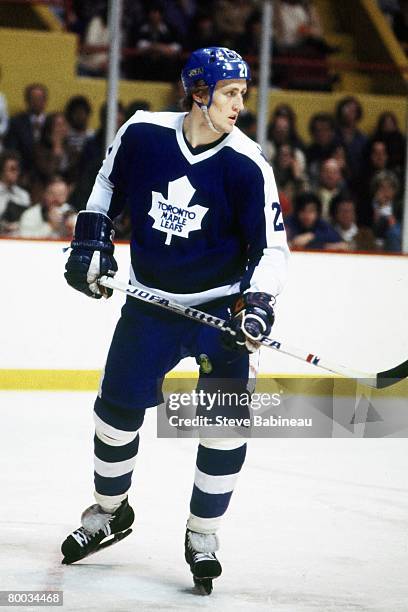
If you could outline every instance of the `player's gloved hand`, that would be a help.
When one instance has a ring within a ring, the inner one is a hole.
[[[248,292],[240,296],[232,306],[230,310],[231,313],[227,323],[236,333],[235,335],[223,333],[223,344],[229,348],[249,353],[256,351],[260,346],[257,341],[264,335],[269,335],[275,319],[274,310],[275,299],[274,296],[260,292]]]
[[[101,213],[88,211],[81,211],[78,216],[73,239],[71,243],[71,252],[65,267],[65,279],[69,285],[91,297],[98,299],[102,297],[109,298],[112,294],[112,290],[99,286],[97,280],[104,275],[114,276],[118,268],[113,256],[114,246],[112,240],[114,233],[112,222],[109,217]]]

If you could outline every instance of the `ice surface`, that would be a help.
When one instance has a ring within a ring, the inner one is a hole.
[[[196,440],[157,440],[155,411],[151,411],[145,421],[130,500],[137,514],[133,534],[117,545],[72,566],[62,566],[59,545],[69,531],[79,526],[80,511],[92,503],[92,393],[27,393],[1,392],[0,561],[0,590],[64,590],[64,603],[63,612],[195,611],[199,610],[256,612],[408,612],[408,453],[405,439],[257,439],[250,442],[247,460],[220,533],[221,545],[219,556],[225,572],[214,584],[214,593],[208,598],[193,595],[191,575],[183,557],[183,539],[194,470]],[[13,610],[41,610],[45,608],[12,607]]]

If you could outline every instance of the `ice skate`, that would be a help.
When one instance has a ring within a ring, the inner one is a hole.
[[[115,543],[129,535],[133,531],[129,528],[133,524],[134,518],[134,513],[126,498],[121,504],[117,510],[111,513],[105,511],[97,504],[92,505],[84,511],[81,517],[81,521],[82,525],[67,537],[61,547],[61,551],[64,556],[62,564],[71,564]]]
[[[212,591],[212,580],[220,576],[222,572],[221,565],[216,556],[214,551],[218,550],[219,543],[216,534],[204,534],[191,531],[187,528],[185,539],[185,558],[190,567],[193,577],[194,583],[199,593],[203,595],[209,595]]]

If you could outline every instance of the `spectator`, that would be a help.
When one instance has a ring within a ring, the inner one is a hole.
[[[17,229],[19,220],[22,214],[30,204],[30,196],[27,191],[18,186],[18,182],[20,174],[20,157],[18,153],[8,150],[4,150],[0,155],[0,233],[3,235],[12,235]]]
[[[282,117],[286,117],[289,122],[289,142],[294,146],[304,151],[304,144],[297,131],[296,122],[297,121],[296,114],[294,110],[289,104],[281,103],[275,107],[274,111],[272,115],[272,124],[275,118]]]
[[[257,10],[250,15],[245,25],[245,31],[238,39],[236,43],[236,48],[241,55],[245,56],[251,67],[251,75],[252,83],[258,83],[259,64],[258,60],[260,55],[260,50],[262,26],[262,14]]]
[[[333,198],[330,203],[330,216],[333,227],[345,242],[353,249],[355,236],[358,234],[358,227],[356,223],[356,216],[355,203],[350,195],[344,193],[340,193]]]
[[[49,114],[44,124],[40,141],[35,145],[34,152],[34,169],[36,181],[43,185],[53,176],[57,174],[61,175],[67,182],[72,182],[74,177],[75,155],[68,145],[68,133],[69,129],[64,114],[60,112]]]
[[[373,210],[373,228],[377,241],[377,248],[384,248],[388,230],[394,226],[397,222],[396,215],[399,205],[398,198],[400,186],[399,180],[395,173],[386,170],[380,172],[374,176],[372,183],[372,190],[373,197],[371,205]]]
[[[345,249],[352,250],[360,250],[364,251],[375,250],[376,247],[374,234],[370,228],[359,228],[356,223],[356,203],[350,193],[346,192],[342,192],[333,198],[330,204],[330,216],[332,225],[339,235],[345,244]]]
[[[302,173],[305,171],[306,163],[305,156],[300,146],[300,141],[297,136],[294,127],[293,118],[291,118],[289,113],[280,111],[276,109],[271,122],[268,128],[268,140],[265,149],[266,158],[270,161],[276,157],[276,148],[282,144],[290,144],[294,149],[296,159]]]
[[[27,209],[22,215],[20,221],[20,225],[17,235],[21,237],[32,238],[71,238],[76,218],[76,213],[72,207],[67,203],[68,193],[68,184],[60,177],[54,177],[47,182],[41,202]]]
[[[322,60],[330,53],[336,50],[325,42],[319,16],[313,2],[306,0],[278,0],[275,4],[274,35],[277,55],[287,58],[295,58],[302,57],[310,59]],[[290,88],[298,88],[331,90],[332,81],[326,67],[320,64],[315,66],[308,66],[306,70],[304,66],[299,66],[294,63],[278,70],[275,77],[280,85]]]
[[[162,4],[157,2],[152,2],[149,6],[146,20],[132,37],[130,44],[136,48],[137,56],[128,60],[126,64],[126,71],[128,78],[132,78],[148,80],[174,80],[179,76],[180,68],[180,53],[182,48],[179,40],[164,19],[164,10]]]
[[[235,48],[235,44],[238,40],[245,32],[245,26],[249,17],[250,17],[256,8],[256,4],[255,0],[215,0],[214,11],[214,16],[216,27],[220,35],[219,44],[231,48]]]
[[[145,0],[124,0],[122,15],[122,25],[123,45],[126,47],[130,46],[132,36],[139,28],[144,21],[145,15],[143,4],[147,4]]]
[[[86,28],[83,43],[85,47],[80,56],[78,66],[78,74],[82,76],[101,77],[106,77],[108,62],[109,31],[107,21],[107,6],[101,10],[91,18]],[[103,49],[95,50],[91,47],[100,47]]]
[[[94,131],[89,128],[89,121],[92,113],[92,109],[88,100],[85,96],[80,95],[74,96],[67,101],[64,112],[68,127],[67,143],[71,150],[78,155],[80,154],[87,138],[93,135]]]
[[[9,121],[7,102],[6,97],[0,92],[0,154],[3,149],[3,143],[4,137],[8,129]]]
[[[178,40],[185,42],[187,39],[191,23],[192,20],[196,12],[196,0],[166,0],[164,7],[164,17],[166,22],[172,30],[176,33]]]
[[[344,179],[343,179],[339,163],[333,158],[329,158],[322,163],[321,166],[319,178],[319,182],[317,186],[317,194],[321,200],[322,206],[321,214],[323,219],[329,220],[329,208],[331,199],[341,191],[344,187]]]
[[[89,128],[89,121],[92,111],[90,103],[86,97],[79,95],[71,98],[66,104],[64,112],[66,120],[68,124],[68,132],[66,140],[67,148],[69,152],[72,171],[70,179],[75,182],[78,176],[78,165],[82,150],[86,140],[93,135],[94,131]]]
[[[311,192],[305,192],[298,195],[295,201],[294,208],[294,214],[288,217],[285,222],[289,245],[291,248],[322,249],[344,249],[345,245],[340,236],[332,227],[332,226],[321,218],[322,205],[320,200],[317,195]]]
[[[368,145],[366,152],[366,158],[363,164],[362,170],[360,174],[354,181],[354,190],[358,197],[358,217],[359,223],[367,226],[371,226],[373,221],[373,210],[369,202],[370,191],[371,191],[373,178],[377,173],[387,169],[389,159],[385,142],[381,140],[372,140]]]
[[[392,223],[389,223],[386,229],[384,239],[385,243],[384,247],[387,252],[394,252],[398,253],[402,251],[402,236],[401,213],[401,208],[397,208],[395,212],[394,218]]]
[[[79,35],[82,43],[88,25],[92,18],[98,14],[107,4],[107,0],[71,0],[68,2],[64,2],[65,8],[65,19],[66,27],[69,31]],[[138,0],[131,0],[134,5]]]
[[[203,48],[215,46],[219,43],[219,37],[213,17],[208,13],[198,13],[192,23],[186,43],[186,49],[192,51],[199,48]]]
[[[65,3],[65,26],[68,31],[78,35],[82,43],[82,41],[89,21],[94,14],[90,14],[89,3],[82,0],[72,0]]]
[[[368,152],[369,168],[373,174],[387,168],[389,159],[387,148],[385,142],[381,140],[372,140],[369,146]]]
[[[275,34],[277,38],[277,45],[279,50],[293,50],[300,51],[300,55],[306,45],[315,45],[318,49],[327,50],[327,45],[324,41],[322,28],[317,10],[313,3],[302,0],[279,0],[276,3],[276,15]]]
[[[353,179],[358,178],[360,174],[362,166],[364,152],[367,145],[368,139],[357,127],[363,115],[362,107],[359,101],[353,96],[348,96],[340,100],[336,108],[337,135],[340,143],[345,147],[348,165],[352,172]]]
[[[86,141],[82,153],[79,164],[79,177],[70,198],[71,204],[78,210],[85,208],[98,172],[105,156],[106,146],[105,147],[106,133],[106,122],[107,108],[105,102],[100,109],[100,127],[93,136]],[[122,103],[118,100],[117,117],[117,128],[118,130],[125,121],[125,109]]]
[[[373,140],[378,140],[382,141],[386,144],[389,161],[389,167],[401,176],[404,170],[406,145],[404,136],[399,128],[397,117],[393,112],[386,111],[379,116],[376,129],[373,136]]]
[[[275,157],[272,162],[276,183],[280,194],[283,192],[291,204],[294,200],[300,192],[305,190],[307,186],[307,179],[295,155],[295,148],[289,144],[281,144],[277,148]]]
[[[344,184],[349,188],[352,183],[352,174],[347,162],[347,156],[345,148],[342,144],[336,144],[331,154],[326,158],[332,158],[336,160],[339,166],[341,174],[343,178]]]
[[[13,116],[10,121],[9,129],[4,142],[6,148],[18,151],[21,157],[21,168],[23,175],[23,181],[25,185],[29,184],[31,178],[30,173],[33,164],[34,146],[40,139],[42,130],[46,117],[45,111],[48,98],[48,91],[44,84],[34,83],[27,86],[24,93],[24,97],[26,105],[26,111]]]
[[[317,183],[321,164],[326,159],[330,157],[335,147],[338,142],[336,136],[334,119],[330,114],[321,112],[313,115],[309,122],[309,131],[311,138],[311,143],[306,149],[306,156],[308,171],[312,183]]]

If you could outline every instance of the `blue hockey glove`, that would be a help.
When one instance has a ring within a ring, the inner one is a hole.
[[[232,306],[230,310],[230,317],[227,322],[232,329],[236,332],[235,336],[225,333],[223,338],[225,344],[228,348],[250,353],[256,351],[259,347],[258,341],[264,335],[269,335],[275,319],[274,310],[275,298],[267,293],[257,292],[248,292],[240,296]]]
[[[97,280],[103,275],[114,276],[118,268],[113,256],[114,248],[112,240],[114,234],[112,222],[106,215],[97,212],[81,211],[78,216],[73,239],[71,243],[71,252],[65,267],[65,279],[69,285],[91,297],[98,299],[102,297],[109,297],[113,294],[111,289],[99,287]]]

